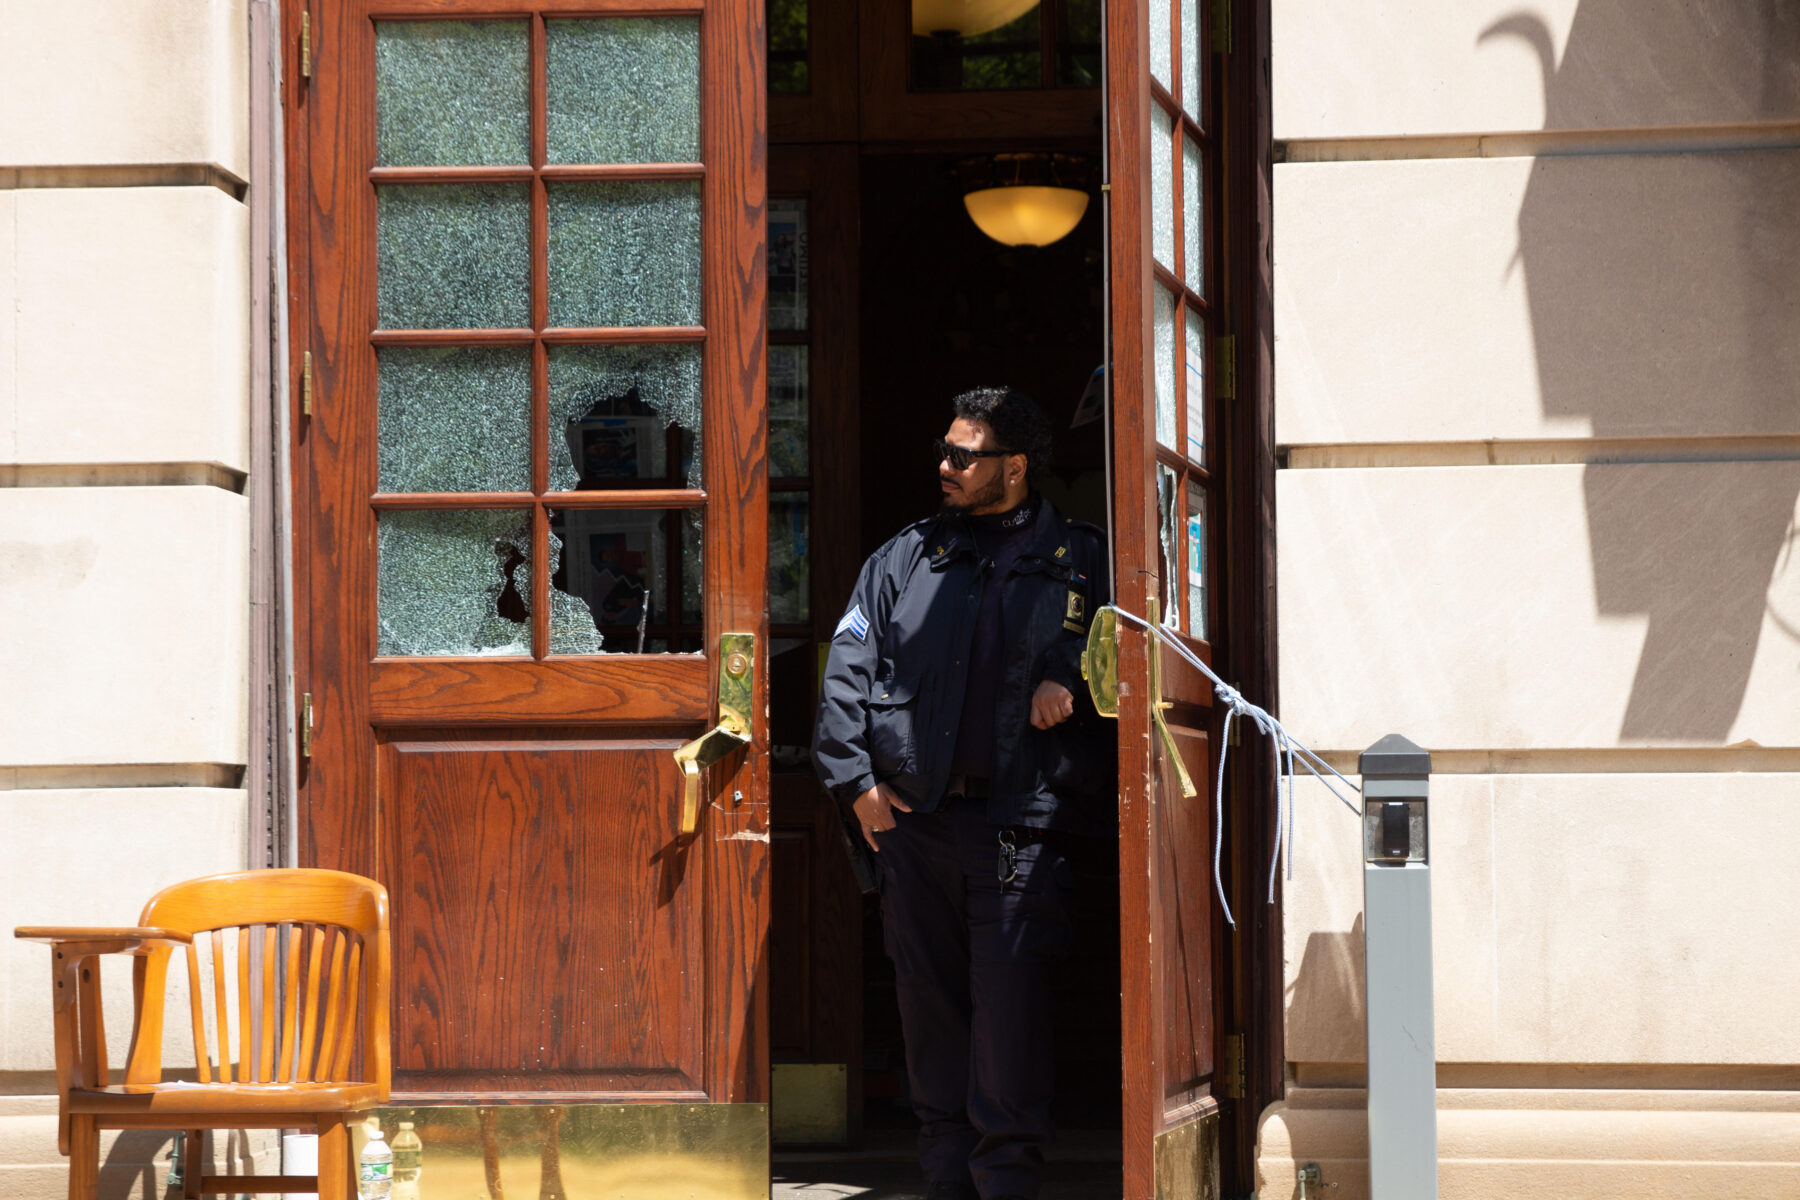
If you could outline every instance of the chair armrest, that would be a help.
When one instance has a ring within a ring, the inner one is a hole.
[[[35,941],[62,948],[81,956],[115,953],[142,955],[159,948],[171,948],[192,943],[192,936],[186,933],[154,927],[44,927],[22,926],[15,928],[14,935],[17,939]]]

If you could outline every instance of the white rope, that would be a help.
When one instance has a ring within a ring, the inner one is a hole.
[[[1222,887],[1220,868],[1222,857],[1224,816],[1223,787],[1232,720],[1242,717],[1250,721],[1275,744],[1279,776],[1276,794],[1276,839],[1270,866],[1266,903],[1273,903],[1276,874],[1285,855],[1288,879],[1292,879],[1296,760],[1359,818],[1363,809],[1336,789],[1320,768],[1360,795],[1360,789],[1289,733],[1277,719],[1229,685],[1179,639],[1146,620],[1114,605],[1108,606],[1120,619],[1139,627],[1171,649],[1211,681],[1216,698],[1226,707],[1220,737],[1218,773],[1215,788],[1213,871],[1215,890],[1228,925],[1235,929],[1235,920]],[[1282,784],[1286,790],[1284,832]]]

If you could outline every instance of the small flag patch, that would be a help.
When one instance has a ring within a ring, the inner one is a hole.
[[[860,605],[856,605],[843,616],[837,626],[834,634],[834,638],[841,635],[847,631],[851,632],[860,641],[865,640],[869,628],[868,621],[860,609]]]

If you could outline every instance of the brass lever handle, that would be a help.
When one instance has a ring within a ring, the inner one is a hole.
[[[752,741],[750,718],[753,678],[754,636],[749,634],[726,634],[721,638],[719,693],[719,725],[673,752],[682,777],[681,837],[692,837],[698,830],[701,782],[706,771]]]

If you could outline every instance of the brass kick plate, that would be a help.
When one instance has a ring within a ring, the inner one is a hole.
[[[416,1181],[395,1181],[389,1200],[573,1200],[623,1197],[646,1200],[768,1200],[769,1131],[767,1104],[678,1103],[383,1107],[373,1113],[390,1142],[402,1121],[411,1121],[420,1140],[420,1170]],[[355,1155],[368,1135],[361,1125],[352,1127]]]

